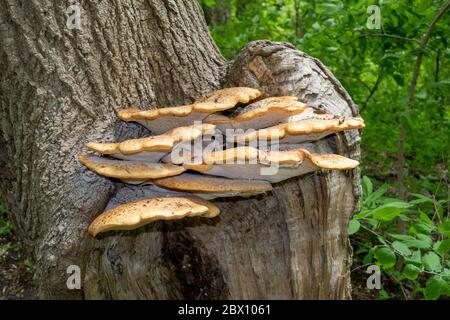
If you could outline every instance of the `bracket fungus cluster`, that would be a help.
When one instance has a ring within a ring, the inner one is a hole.
[[[245,87],[235,87],[215,91],[189,105],[151,110],[125,109],[118,112],[119,119],[141,123],[152,132],[152,136],[115,143],[87,143],[87,148],[94,153],[80,155],[80,162],[99,175],[119,179],[128,184],[150,185],[158,196],[119,205],[98,216],[89,227],[90,234],[95,236],[99,233],[111,230],[129,230],[157,220],[172,220],[187,217],[200,217],[211,218],[217,216],[221,210],[207,200],[223,197],[247,197],[270,192],[274,183],[322,169],[339,170],[353,169],[358,165],[357,161],[335,154],[323,154],[311,152],[304,143],[315,141],[340,131],[364,128],[364,122],[361,118],[332,115],[310,107],[291,96],[269,97],[248,103],[261,97],[262,93],[258,90]]]

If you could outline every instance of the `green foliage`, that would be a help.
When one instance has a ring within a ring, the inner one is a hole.
[[[24,261],[24,265],[28,273],[33,273],[34,267],[34,263],[29,259],[25,259]]]
[[[6,216],[6,208],[2,205],[0,203],[0,238],[9,234],[12,232],[12,226],[8,220]]]
[[[8,239],[8,236],[10,236],[12,232],[12,226],[10,222],[8,220],[6,216],[6,208],[2,205],[0,203],[0,261],[4,260],[4,259],[8,254],[11,250],[15,251],[19,250],[19,246],[20,245],[11,243]]]
[[[371,180],[365,175],[362,180],[363,193],[360,210],[351,221],[349,227],[349,233],[353,234],[352,239],[357,244],[355,254],[357,259],[364,264],[370,264],[374,263],[381,267],[384,277],[392,279],[406,288],[413,298],[422,297],[429,299],[436,299],[442,296],[450,296],[450,263],[449,259],[450,247],[450,242],[448,230],[449,222],[449,217],[444,215],[444,207],[448,203],[444,200],[436,200],[432,197],[413,193],[411,201],[402,201],[384,196],[387,190],[385,184],[375,191]],[[399,221],[406,222],[407,234],[397,234],[397,225]],[[355,225],[359,226],[356,230]]]

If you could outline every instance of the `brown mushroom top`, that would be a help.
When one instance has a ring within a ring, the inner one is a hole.
[[[222,164],[245,164],[246,162],[255,161],[255,163],[266,165],[274,164],[292,166],[296,166],[302,163],[305,158],[309,159],[313,164],[320,168],[327,169],[352,169],[359,165],[359,162],[336,154],[318,154],[312,153],[305,149],[296,149],[280,151],[271,150],[267,151],[259,150],[249,146],[245,146],[219,151],[214,151],[203,154],[203,163],[185,163],[184,166],[186,169],[190,169],[198,171],[207,171],[211,169],[213,165]]]
[[[365,127],[364,121],[358,117],[339,117],[331,119],[309,119],[285,123],[271,127],[250,132],[234,136],[235,141],[240,142],[247,142],[257,140],[261,140],[270,141],[276,139],[280,140],[289,135],[305,135],[317,133],[332,132],[338,132],[353,129],[359,129]]]
[[[90,143],[86,144],[86,147],[96,152],[109,155],[118,153],[127,154],[133,154],[145,151],[171,151],[174,146],[178,143],[186,141],[191,141],[203,135],[209,135],[214,133],[215,126],[211,124],[196,124],[189,126],[175,128],[161,135],[147,137],[143,138],[126,140],[120,143]]]
[[[88,231],[94,238],[98,233],[114,230],[131,230],[157,220],[170,220],[181,219],[185,217],[203,216],[211,218],[216,216],[220,213],[220,209],[212,203],[202,199],[194,197],[163,197],[161,198],[155,198],[140,200],[120,205],[98,216],[91,224]]]
[[[153,183],[158,186],[170,189],[195,192],[216,193],[223,193],[232,192],[249,194],[254,193],[254,194],[266,192],[272,190],[271,184],[265,181],[251,180],[231,179],[195,174],[185,173],[184,174],[172,177],[154,180]]]
[[[142,110],[135,108],[128,108],[119,110],[118,115],[119,118],[125,121],[148,120],[152,120],[164,116],[174,116],[181,117],[189,115],[193,111],[194,105],[182,105],[184,106],[179,106],[162,108],[149,110]]]
[[[186,170],[183,167],[167,163],[152,163],[137,161],[128,161],[114,160],[83,153],[79,157],[79,161],[88,168],[100,175],[127,180],[144,180],[161,178],[180,174]]]
[[[231,119],[237,121],[246,121],[253,118],[268,114],[271,112],[276,111],[284,112],[288,115],[293,115],[301,113],[307,108],[307,105],[301,102],[299,102],[297,97],[289,96],[283,96],[279,97],[270,97],[253,103],[247,106],[240,112]]]
[[[235,106],[239,103],[248,103],[249,101],[259,97],[262,93],[256,89],[245,87],[234,87],[230,88],[227,88],[215,91],[210,93],[205,96],[198,99],[194,103],[194,109],[199,112],[213,112],[222,111],[231,108]]]
[[[196,100],[193,104],[173,107],[162,108],[150,110],[142,110],[134,108],[129,108],[118,111],[118,117],[124,121],[153,120],[165,116],[170,116],[183,117],[188,115],[195,111],[198,112],[211,113],[225,110],[233,107],[240,103],[246,103],[260,96],[261,92],[255,89],[244,87],[233,87],[219,90],[212,92],[207,95]]]

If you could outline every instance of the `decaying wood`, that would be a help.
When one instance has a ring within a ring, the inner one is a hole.
[[[117,141],[146,134],[139,126],[118,121],[114,111],[120,107],[138,107],[144,109],[187,103],[207,92],[222,86],[251,86],[271,95],[295,95],[308,104],[335,114],[357,115],[357,108],[335,77],[318,61],[294,49],[291,45],[262,41],[250,43],[231,65],[223,59],[211,39],[197,2],[193,0],[178,1],[168,0],[97,2],[79,1],[82,8],[82,30],[66,29],[66,6],[49,0],[37,2],[7,0],[0,4],[0,125],[0,193],[19,236],[36,262],[35,278],[41,298],[144,298],[148,299],[181,298],[197,299],[220,298],[348,298],[350,294],[349,269],[351,262],[351,251],[346,230],[349,218],[355,209],[359,196],[359,172],[320,172],[277,184],[272,194],[248,199],[213,200],[223,213],[219,217],[206,222],[197,218],[176,222],[158,222],[131,232],[118,232],[102,235],[95,239],[88,236],[87,225],[111,203],[138,197],[144,191],[138,187],[125,187],[120,183],[95,175],[78,163],[77,156],[87,141]],[[318,151],[337,153],[355,159],[359,159],[359,136],[357,132],[345,132],[314,143]],[[83,290],[67,290],[67,269],[68,265],[80,265],[83,278]]]

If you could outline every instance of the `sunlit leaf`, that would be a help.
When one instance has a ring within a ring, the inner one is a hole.
[[[358,220],[354,219],[353,219],[349,221],[348,234],[351,235],[355,233],[359,230],[360,226],[360,222]]]
[[[377,263],[381,266],[386,269],[392,268],[395,265],[396,261],[396,257],[393,251],[387,247],[383,247],[376,250],[374,256],[377,261]]]

